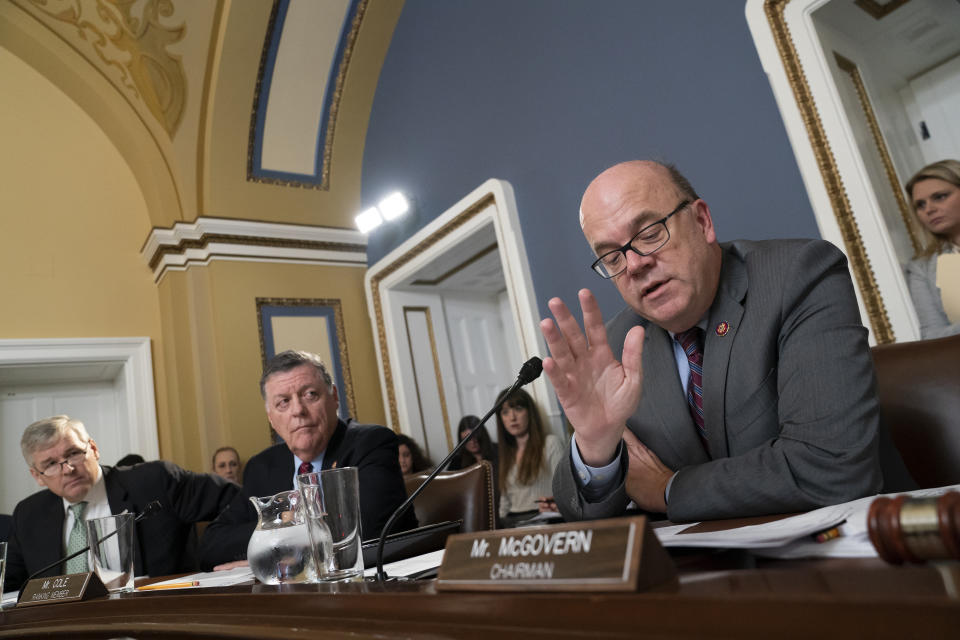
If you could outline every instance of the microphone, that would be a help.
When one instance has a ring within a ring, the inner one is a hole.
[[[501,406],[504,402],[514,391],[538,378],[542,372],[542,360],[538,357],[534,356],[523,364],[515,382],[507,391],[503,393],[495,404],[470,431],[436,467],[423,482],[391,515],[382,529],[377,548],[377,580],[382,583],[386,577],[383,568],[383,555],[386,538],[394,523],[412,504],[414,500],[425,488],[449,463],[455,456],[484,424]]]
[[[90,550],[92,544],[87,546],[66,557],[60,559],[33,573],[25,580],[18,593],[18,602],[23,593],[24,589],[30,581],[39,575],[56,566],[82,554]],[[157,513],[162,509],[162,505],[157,499],[145,505],[141,513],[134,518],[133,523],[137,523]],[[100,544],[111,537],[118,534],[130,522],[128,521],[95,542],[96,545]]]

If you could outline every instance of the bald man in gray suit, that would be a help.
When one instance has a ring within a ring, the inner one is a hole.
[[[543,364],[574,431],[569,456],[558,465],[554,478],[555,500],[568,521],[621,515],[631,503],[679,522],[808,510],[877,493],[882,483],[878,452],[878,410],[872,360],[843,254],[827,241],[807,240],[718,243],[709,207],[674,167],[636,160],[609,168],[590,184],[581,203],[581,228],[598,258],[592,268],[615,285],[628,306],[605,327],[592,292],[580,290],[584,330],[559,298],[548,301],[554,319],[540,323],[552,355]]]

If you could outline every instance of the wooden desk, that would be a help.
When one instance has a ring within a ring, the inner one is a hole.
[[[651,592],[632,594],[516,594],[436,592],[433,581],[413,583],[266,586],[258,585],[199,590],[139,592],[82,603],[55,604],[0,612],[0,638],[236,638],[481,638],[485,639],[577,637],[730,638],[949,638],[960,637],[960,602],[954,589],[960,582],[960,568],[955,564],[944,572],[932,567],[890,567],[877,560],[829,560],[756,563],[744,553],[676,557],[681,575],[680,584]]]

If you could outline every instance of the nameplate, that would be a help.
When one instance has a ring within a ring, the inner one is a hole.
[[[37,578],[29,581],[23,591],[17,605],[19,607],[86,600],[107,595],[108,591],[99,578],[93,572],[87,572],[43,578]]]
[[[674,564],[651,530],[646,517],[635,517],[531,527],[453,535],[448,538],[436,585],[438,590],[561,591],[635,591],[676,581],[676,570]]]

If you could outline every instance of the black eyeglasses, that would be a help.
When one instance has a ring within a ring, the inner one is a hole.
[[[83,450],[76,451],[72,452],[62,460],[49,464],[42,470],[38,470],[43,475],[47,477],[56,477],[62,474],[62,469],[64,464],[68,464],[74,469],[80,466],[84,461],[89,448],[89,441]]]
[[[603,278],[610,279],[623,272],[627,267],[626,251],[632,251],[641,256],[647,256],[662,248],[670,239],[669,231],[666,225],[667,220],[691,204],[692,200],[684,200],[675,209],[659,220],[643,228],[627,243],[621,247],[605,253],[592,263],[591,269]]]

